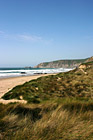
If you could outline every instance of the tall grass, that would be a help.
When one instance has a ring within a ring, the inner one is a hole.
[[[22,85],[16,87],[12,90],[7,93],[2,97],[5,99],[9,99],[16,98],[21,100],[20,97],[24,98],[23,99],[28,101],[28,104],[12,104],[4,105],[0,104],[0,139],[7,140],[93,140],[93,99],[92,95],[93,87],[93,79],[92,81],[93,73],[93,63],[88,63],[87,62],[86,67],[83,71],[78,68],[72,71],[64,73],[60,73],[56,75],[54,75],[38,78],[37,80],[33,80]]]
[[[76,100],[66,102],[65,101],[58,103],[55,101],[51,102],[49,101],[38,105],[32,104],[23,105],[21,104],[11,104],[7,106],[0,105],[4,108],[5,113],[1,118],[0,120],[1,128],[0,132],[4,140],[51,140],[92,140],[93,138],[93,105],[92,101],[82,102],[82,103]]]

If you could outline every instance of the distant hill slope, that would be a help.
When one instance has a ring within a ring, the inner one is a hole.
[[[28,101],[29,102],[42,102],[43,100],[47,100],[55,98],[64,97],[89,97],[87,98],[93,97],[93,65],[93,61],[88,61],[87,63],[83,63],[78,67],[75,69],[71,71],[63,73],[60,73],[56,75],[53,75],[39,78],[35,80],[33,80],[22,85],[20,85],[14,88],[3,96],[4,99],[21,99],[21,95],[23,99]]]
[[[74,68],[80,65],[80,64],[85,62],[88,61],[89,58],[85,58],[87,59],[79,59],[65,60],[60,60],[48,62],[41,63],[34,67],[37,68]]]
[[[93,60],[93,57],[89,57],[91,58],[82,59],[78,59],[66,60],[60,60],[48,62],[41,63],[34,67],[37,68],[74,68],[78,66],[82,63],[87,62]]]

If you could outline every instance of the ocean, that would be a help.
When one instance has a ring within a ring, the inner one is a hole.
[[[0,68],[0,78],[16,77],[23,76],[27,76],[41,74],[42,74],[57,73],[70,71],[72,69],[70,68],[71,69],[61,68]]]

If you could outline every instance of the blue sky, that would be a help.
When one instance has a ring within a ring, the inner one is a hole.
[[[84,58],[89,57],[93,55],[93,0],[0,0],[0,67],[6,67],[33,66],[41,62],[56,60],[63,59],[71,59]]]

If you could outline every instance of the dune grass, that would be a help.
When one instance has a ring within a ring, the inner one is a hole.
[[[21,104],[17,103],[9,104],[6,105],[0,104],[0,139],[7,140],[93,140],[93,63],[88,62],[85,68],[83,69],[77,68],[72,71],[64,73],[60,73],[56,75],[54,75],[38,78],[37,80],[33,80],[22,85],[18,86],[14,88],[3,96],[4,99],[17,99],[21,100],[21,98],[28,101],[28,103],[26,104]]]
[[[38,104],[25,104],[27,105],[21,104],[14,104],[2,105],[1,103],[0,107],[2,111],[0,113],[0,135],[1,133],[3,139],[6,140],[27,140],[25,139],[32,140],[80,140],[92,140],[93,138],[93,100],[88,100],[85,102],[84,100],[83,102],[76,99],[71,100],[67,99],[63,99],[63,101],[61,100],[60,102],[56,100],[57,101],[49,101],[36,105]]]
[[[23,99],[28,101],[28,103],[41,103],[42,101],[52,99],[56,97],[62,97],[60,98],[67,97],[92,97],[93,83],[93,65],[90,66],[92,67],[88,67],[82,71],[80,69],[76,69],[72,71],[64,73],[60,73],[56,75],[47,76],[38,78],[38,79],[30,81],[31,82],[26,82],[25,84],[17,86],[3,96],[3,98],[7,100],[8,99],[20,99],[21,95],[23,98]]]

